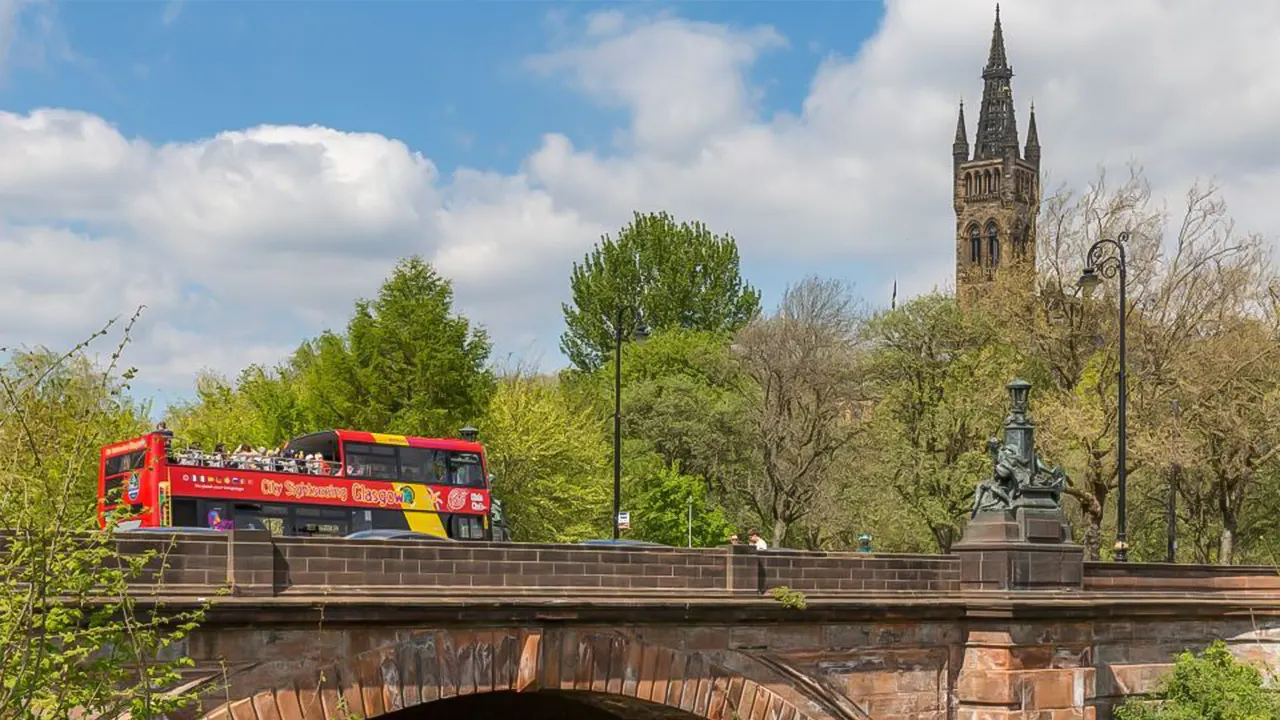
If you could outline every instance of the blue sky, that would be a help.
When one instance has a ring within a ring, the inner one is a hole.
[[[950,150],[958,98],[967,98],[972,138],[994,8],[987,0],[852,2],[537,3],[533,2],[71,2],[0,2],[0,258],[0,346],[41,343],[66,348],[111,317],[149,306],[129,359],[160,403],[186,395],[201,368],[231,376],[249,363],[276,363],[304,338],[344,325],[356,297],[371,295],[399,256],[421,254],[454,282],[457,308],[493,335],[497,358],[518,354],[555,368],[570,264],[638,211],[666,210],[737,237],[747,277],[772,305],[787,284],[809,273],[847,279],[872,306],[886,306],[895,279],[902,299],[951,284],[955,253]],[[1131,159],[1146,165],[1155,203],[1177,207],[1195,178],[1215,178],[1241,226],[1273,236],[1280,228],[1274,130],[1279,125],[1280,5],[1266,0],[1239,0],[1228,5],[1134,2],[1117,14],[1107,0],[1010,0],[1001,6],[1020,128],[1034,97],[1048,183],[1082,189],[1105,167],[1114,179]]]
[[[619,112],[595,103],[561,84],[537,77],[525,67],[525,58],[555,48],[557,38],[594,12],[617,6],[603,3],[349,1],[287,1],[237,2],[211,0],[198,2],[81,2],[57,4],[57,16],[71,54],[34,66],[27,62],[12,69],[4,93],[6,110],[22,112],[45,106],[79,108],[111,119],[125,136],[142,136],[156,143],[197,140],[227,129],[265,124],[320,125],[348,130],[374,132],[401,140],[430,157],[446,173],[461,165],[512,173],[548,130],[565,133],[581,146],[607,149]],[[790,40],[790,47],[766,52],[753,70],[753,80],[766,90],[761,111],[798,110],[816,68],[827,53],[853,55],[883,16],[880,2],[737,2],[645,3],[646,11],[738,26],[772,25]]]

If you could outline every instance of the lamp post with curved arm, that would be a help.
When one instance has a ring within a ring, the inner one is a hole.
[[[1116,239],[1102,239],[1094,243],[1088,251],[1085,266],[1078,285],[1087,297],[1100,283],[1102,278],[1110,279],[1119,276],[1118,419],[1117,470],[1118,483],[1117,506],[1117,534],[1114,549],[1116,562],[1126,562],[1128,550],[1126,512],[1127,468],[1126,445],[1127,438],[1126,407],[1127,403],[1126,368],[1126,321],[1127,307],[1126,292],[1127,274],[1125,246],[1129,238],[1129,232],[1121,232]],[[1105,253],[1110,248],[1113,252]]]

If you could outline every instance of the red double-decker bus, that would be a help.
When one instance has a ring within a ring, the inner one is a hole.
[[[127,505],[121,529],[148,527],[192,527],[216,529],[268,529],[274,534],[340,536],[364,530],[407,530],[460,540],[491,539],[489,482],[482,444],[469,440],[426,438],[331,429],[289,441],[279,453],[207,452],[179,448],[170,434],[155,432],[101,448],[98,509],[100,526],[120,504]]]

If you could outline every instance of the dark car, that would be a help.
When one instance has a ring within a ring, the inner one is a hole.
[[[394,540],[418,540],[440,542],[455,542],[452,538],[444,537],[410,530],[394,529],[372,529],[353,532],[345,536],[347,539]]]
[[[592,539],[577,542],[578,545],[617,547],[670,547],[662,544],[647,541],[620,539]]]

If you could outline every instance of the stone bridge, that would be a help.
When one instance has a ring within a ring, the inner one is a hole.
[[[190,683],[204,685],[203,716],[236,720],[477,717],[610,719],[847,720],[858,718],[1105,718],[1124,696],[1151,690],[1176,653],[1224,637],[1241,657],[1273,663],[1280,634],[1280,578],[1272,568],[1091,563],[1063,558],[1049,572],[1063,582],[1036,584],[1034,572],[1015,588],[990,589],[1009,561],[997,554],[966,562],[963,557],[763,551],[743,546],[700,549],[399,542],[275,538],[257,531],[130,539],[125,550],[162,549],[138,594],[171,607],[211,602],[207,620],[181,649],[198,662]]]

